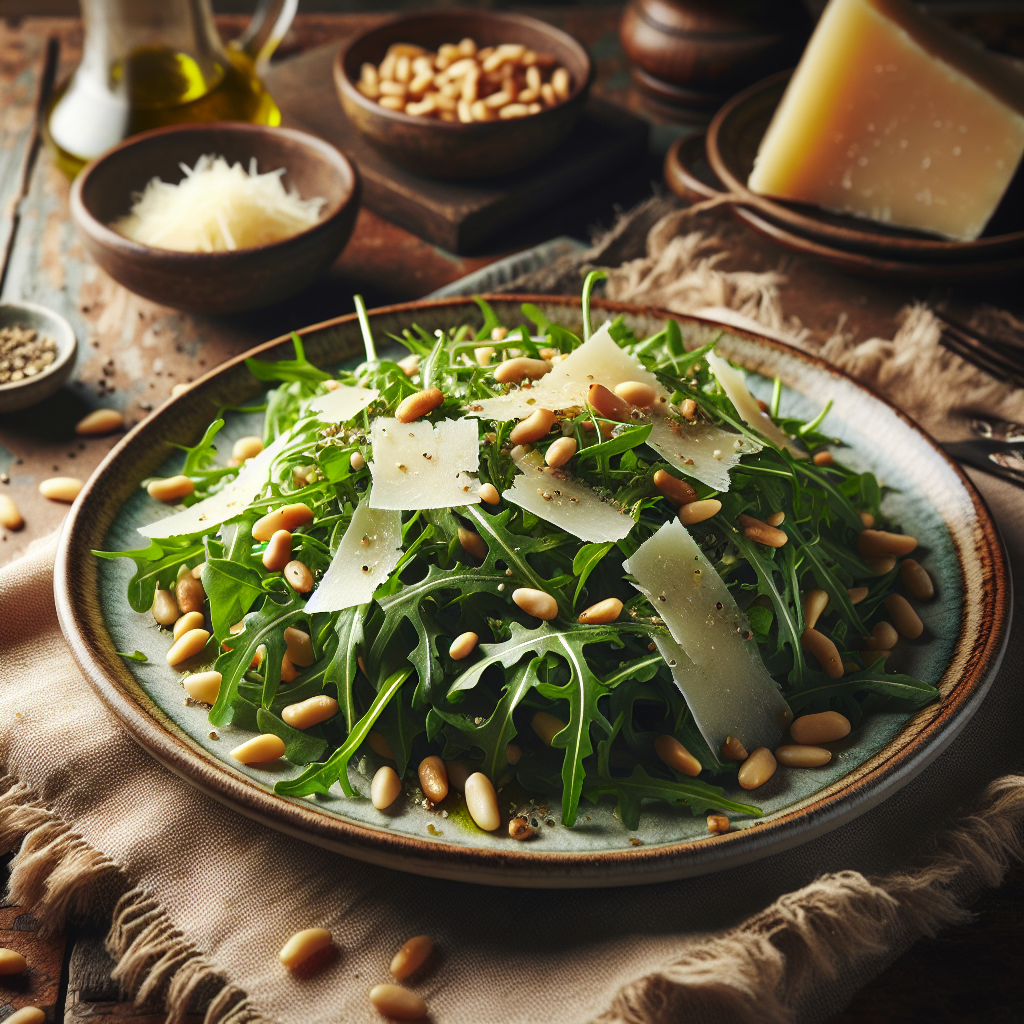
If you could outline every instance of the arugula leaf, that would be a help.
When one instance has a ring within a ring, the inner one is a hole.
[[[574,605],[578,601],[587,579],[601,561],[615,546],[614,542],[586,543],[579,549],[574,557],[572,567],[573,574],[578,578],[577,586],[573,599]]]
[[[323,737],[321,729],[317,726],[304,732],[290,726],[277,716],[261,706],[256,711],[257,726],[260,732],[278,735],[286,744],[284,756],[293,763],[303,765],[314,761],[321,755],[327,744],[327,740]]]
[[[130,653],[122,652],[117,652],[120,656],[132,661],[139,662],[147,662],[148,658],[147,655],[140,651],[136,650]]]
[[[197,541],[182,547],[167,547],[152,539],[147,548],[116,552],[92,551],[94,556],[110,560],[123,557],[132,558],[138,569],[129,582],[127,593],[129,605],[136,612],[148,612],[152,607],[157,587],[161,582],[166,590],[175,580],[179,566],[203,553],[203,544]]]
[[[607,458],[615,455],[619,455],[646,442],[653,429],[653,424],[646,424],[638,426],[629,427],[616,436],[606,441],[579,449],[577,456],[577,462],[592,458]]]
[[[219,640],[230,636],[230,627],[242,619],[260,596],[264,594],[261,576],[255,569],[227,558],[207,558],[203,565],[201,576],[202,585],[210,602],[210,613],[213,633]]]
[[[291,337],[296,355],[295,359],[272,362],[261,360],[251,357],[245,360],[246,366],[256,379],[267,382],[280,381],[285,383],[296,382],[315,385],[325,380],[331,379],[332,375],[318,368],[306,359],[302,341],[298,333],[292,332]]]
[[[909,710],[916,710],[928,705],[939,697],[938,689],[910,676],[901,674],[887,674],[879,668],[877,661],[874,666],[859,672],[848,674],[838,680],[832,680],[822,674],[814,673],[816,684],[787,694],[787,699],[794,714],[801,712],[832,710],[832,700],[846,696],[851,696],[860,691],[874,694],[887,698],[888,706]]]
[[[355,727],[358,716],[356,710],[353,688],[358,666],[358,652],[364,641],[364,626],[369,604],[342,609],[334,626],[338,641],[336,651],[330,659],[324,677],[325,685],[335,685],[340,709],[349,732]]]

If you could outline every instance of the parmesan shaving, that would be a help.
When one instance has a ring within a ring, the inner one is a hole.
[[[646,443],[663,457],[675,469],[721,492],[728,491],[730,486],[729,470],[739,463],[741,455],[759,451],[762,446],[757,442],[736,433],[705,422],[680,421],[663,415],[653,417],[653,427]]]
[[[327,571],[305,606],[308,613],[337,611],[369,602],[378,586],[387,580],[402,556],[402,526],[400,511],[373,509],[365,499],[357,506],[350,524]]]
[[[255,457],[245,462],[239,473],[219,491],[180,512],[137,530],[143,536],[159,540],[177,536],[205,532],[241,514],[262,490],[268,479],[273,461],[284,450],[291,438],[290,432],[285,432]]]
[[[296,189],[286,191],[282,182],[284,167],[261,175],[257,171],[256,158],[251,159],[248,174],[238,162],[229,166],[225,158],[211,154],[199,157],[194,168],[180,164],[185,176],[179,184],[172,184],[155,177],[149,181],[142,193],[134,193],[130,214],[110,224],[112,228],[135,242],[161,249],[189,252],[212,252],[243,249],[269,244],[297,234],[317,224],[325,198],[301,199]]]
[[[778,447],[785,449],[798,458],[806,458],[807,454],[796,447],[790,438],[759,407],[756,400],[750,392],[741,373],[715,352],[708,352],[705,357],[707,363],[730,400],[747,425],[767,438]]]
[[[515,478],[511,488],[503,493],[502,497],[586,542],[598,542],[617,541],[627,536],[636,523],[633,519],[615,505],[601,498],[598,493],[584,483],[575,479],[562,469],[555,470],[546,466],[539,452],[517,447],[511,452],[513,460],[522,473]]]
[[[335,424],[345,423],[369,405],[379,394],[378,389],[368,389],[357,386],[342,385],[335,389],[310,401],[309,409],[325,422]]]
[[[749,751],[763,745],[773,749],[785,727],[793,720],[791,710],[762,661],[748,623],[725,584],[681,522],[675,520],[665,524],[622,565],[637,581],[632,585],[645,594],[669,630],[673,641],[656,641],[704,737],[713,751],[718,751],[729,734],[738,738]]]
[[[447,508],[479,503],[478,484],[473,475],[479,470],[479,437],[477,421],[472,419],[443,420],[434,425],[427,421],[401,423],[396,418],[380,417],[373,420],[371,435],[373,460],[368,464],[372,474],[372,489],[369,502],[371,508],[403,510]]]

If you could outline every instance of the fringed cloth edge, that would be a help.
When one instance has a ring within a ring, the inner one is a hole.
[[[855,870],[825,875],[802,889],[787,894],[737,927],[694,943],[680,959],[623,988],[597,1024],[655,1024],[707,1014],[737,1024],[789,1024],[801,996],[818,976],[835,977],[835,965],[882,954],[892,948],[899,924],[916,936],[928,935],[972,917],[965,906],[981,886],[999,886],[1010,864],[1024,859],[1024,776],[1007,776],[988,785],[974,812],[940,835],[919,867],[871,880]],[[219,986],[207,1009],[203,1024],[274,1024],[251,1007],[244,992],[229,984],[173,924],[157,898],[141,887],[131,887],[120,866],[86,842],[13,776],[0,777],[0,853],[19,848],[12,862],[7,899],[34,914],[45,931],[61,930],[68,916],[94,913],[118,891],[106,944],[117,965],[113,973],[139,1004],[163,994],[169,1024],[181,1024],[198,987]]]

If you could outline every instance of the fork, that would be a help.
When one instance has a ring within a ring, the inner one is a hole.
[[[940,343],[949,350],[996,379],[1024,388],[1024,339],[996,339],[984,336],[944,313],[936,311],[935,315],[941,323]]]
[[[1000,477],[1024,488],[1024,427],[1015,423],[994,422],[979,418],[971,420],[971,429],[978,436],[974,439],[962,442],[945,443],[940,445],[946,453],[958,461]]]

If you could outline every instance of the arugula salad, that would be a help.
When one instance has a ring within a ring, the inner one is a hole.
[[[786,416],[777,379],[771,403],[757,403],[740,373],[708,344],[689,352],[675,320],[651,337],[637,338],[622,318],[591,328],[592,274],[586,281],[579,335],[524,304],[521,323],[502,323],[487,302],[476,299],[484,322],[429,333],[413,323],[394,339],[409,351],[400,361],[380,357],[361,299],[356,301],[367,358],[357,368],[331,374],[308,362],[297,334],[293,360],[246,362],[254,377],[268,384],[263,431],[244,460],[218,455],[219,415],[185,456],[180,475],[146,486],[174,510],[141,530],[148,546],[97,556],[135,559],[127,603],[175,632],[167,657],[216,728],[232,724],[258,735],[247,763],[280,756],[303,770],[275,786],[286,796],[367,795],[355,766],[370,749],[386,758],[407,794],[429,807],[435,788],[416,767],[429,762],[457,788],[468,773],[505,794],[502,803],[559,798],[563,825],[574,826],[587,802],[612,800],[626,829],[637,829],[644,801],[663,801],[698,814],[759,815],[758,806],[733,798],[745,765],[779,747],[795,720],[827,712],[853,726],[880,707],[914,710],[938,698],[935,687],[885,668],[896,635],[913,636],[899,592],[916,542],[884,519],[877,478],[844,467],[822,425],[831,402],[809,423]]]

